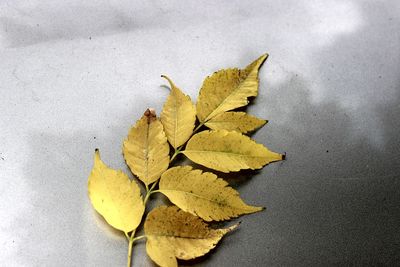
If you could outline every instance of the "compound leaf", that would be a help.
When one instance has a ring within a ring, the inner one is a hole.
[[[96,211],[101,214],[108,223],[115,228],[124,232],[127,233],[137,228],[141,221],[144,211],[144,206],[138,185],[129,179],[128,176],[121,171],[114,170],[108,167],[101,161],[99,151],[96,149],[94,161],[94,166],[89,177],[88,184],[88,193],[92,204]]]
[[[145,233],[147,238],[146,250],[151,259],[159,265],[164,267],[173,267],[177,266],[177,259],[189,260],[204,255],[214,248],[223,236],[237,227],[236,225],[223,229],[212,229],[199,218],[191,214],[178,209],[176,206],[161,206],[152,210],[147,216],[144,226]]]
[[[152,109],[148,109],[144,114],[140,120],[138,120],[134,127],[133,126],[123,144],[123,152],[125,160],[133,173],[142,181],[147,185],[155,182],[168,167],[169,163],[169,146],[163,128],[163,126]]]
[[[229,186],[227,182],[210,172],[203,172],[200,170],[194,170],[189,166],[180,166],[171,168],[162,174],[159,186],[159,191],[168,197],[170,201],[185,211],[198,216],[207,221],[217,220],[217,221],[230,219],[245,214],[253,213],[262,210],[261,207],[250,206],[244,203],[240,197],[238,192]]]
[[[168,77],[163,75],[163,77],[170,83],[171,91],[163,108],[161,115],[160,115],[162,124],[163,124],[166,135],[172,147],[177,148],[182,145],[188,140],[192,133],[195,125],[196,117],[196,111],[194,106],[189,96],[183,94],[181,90],[177,87],[175,85]]]
[[[212,118],[226,111],[232,110],[236,108],[244,106],[248,104],[248,97],[252,97],[257,96],[259,83],[258,74],[260,68],[268,56],[268,54],[264,54],[252,63],[242,70],[237,68],[220,70],[205,79],[199,93],[198,101],[196,106],[198,119],[201,123],[205,123]]]
[[[230,131],[235,131],[245,133],[251,132],[263,126],[267,121],[258,118],[250,115],[244,112],[224,112],[212,118],[204,124],[209,128],[215,130],[220,130],[222,129]]]
[[[269,163],[282,160],[284,159],[284,155],[273,152],[269,150],[264,146],[255,142],[255,141],[244,135],[235,131],[217,130],[211,131],[207,130],[194,135],[187,143],[186,148],[183,152],[190,160],[209,168],[223,172],[238,171],[242,169],[258,169]]]

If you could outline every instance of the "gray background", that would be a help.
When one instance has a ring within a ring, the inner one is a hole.
[[[93,210],[87,198],[87,178],[91,169],[94,148],[100,148],[104,161],[112,167],[126,170],[121,152],[121,144],[131,126],[149,106],[159,111],[168,93],[159,74],[167,74],[195,100],[204,77],[221,68],[245,65],[266,51],[271,55],[260,73],[261,83],[259,96],[247,110],[271,122],[252,137],[277,152],[287,152],[287,161],[270,165],[255,174],[248,172],[228,179],[248,203],[268,206],[266,211],[241,218],[241,228],[226,237],[214,252],[199,260],[187,263],[202,266],[249,266],[394,265],[400,262],[399,132],[400,128],[400,1],[359,0],[314,1],[306,0],[276,1],[89,1],[0,1],[0,260],[2,266],[125,266],[127,246],[124,236],[114,231]],[[134,247],[133,266],[153,266],[145,253],[144,241]]]

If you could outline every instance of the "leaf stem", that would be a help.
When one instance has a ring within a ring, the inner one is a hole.
[[[148,200],[150,195],[151,195],[151,191],[149,190],[146,194],[143,204],[144,204],[145,207]]]
[[[194,130],[192,134],[193,136],[205,123],[206,122],[201,122]]]
[[[173,155],[170,160],[170,165],[174,159],[175,159],[177,155],[181,153],[180,149],[178,148],[176,149],[175,150],[175,151]]]
[[[148,237],[145,235],[140,235],[142,236],[138,236],[133,239],[133,242],[135,242],[135,241]]]
[[[175,148],[175,151],[173,155],[170,160],[170,165],[172,162],[178,154],[182,153],[182,151],[181,151],[186,144],[187,142],[187,140],[184,144],[177,148]],[[190,141],[190,139],[193,135],[197,133],[197,132],[205,123],[206,122],[201,122],[193,131],[189,138]]]
[[[129,239],[128,250],[127,267],[130,267],[131,266],[132,252],[133,244],[135,237],[134,239],[135,232],[134,230],[131,234],[130,238]]]
[[[147,184],[146,187],[147,191],[146,193],[143,204],[146,205],[147,202],[154,189],[158,182],[158,180],[155,182],[154,182],[150,188],[149,190]]]
[[[142,235],[137,237],[134,237],[135,231],[133,231],[130,236],[126,233],[125,234],[127,238],[129,241],[128,248],[128,252],[127,267],[131,266],[132,253],[133,243],[136,241],[141,239],[146,238],[146,235]],[[150,188],[147,184],[145,184],[146,188],[146,194],[143,203],[146,207],[147,200],[148,201],[151,194],[156,193],[161,191],[157,190],[154,190],[159,180],[158,180],[154,182]],[[170,164],[181,152],[182,154],[181,150],[184,145],[180,146],[182,147],[175,148],[174,154],[172,156],[170,160]],[[198,125],[194,130],[191,136],[193,136],[204,124],[204,122]]]
[[[158,182],[158,179],[157,181],[153,183],[149,191],[152,191],[154,189]]]

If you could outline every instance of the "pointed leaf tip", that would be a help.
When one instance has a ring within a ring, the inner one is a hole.
[[[268,59],[269,55],[270,54],[266,53],[262,55],[261,55],[259,59],[260,63],[260,65],[261,67],[263,63]]]
[[[230,230],[228,232],[234,231],[235,230],[239,227],[242,222],[240,221],[238,222],[237,223],[233,225],[228,227],[227,229]]]
[[[96,164],[100,161],[101,162],[100,152],[98,148],[95,149],[94,158],[94,164]]]
[[[173,88],[171,87],[176,87],[172,80],[167,76],[165,75],[161,75],[161,77],[165,79],[169,82],[171,89]]]
[[[156,117],[156,113],[155,109],[151,108],[149,108],[144,112],[144,116],[149,117]]]

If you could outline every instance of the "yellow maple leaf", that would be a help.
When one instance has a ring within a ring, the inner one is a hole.
[[[248,97],[252,97],[257,96],[259,83],[258,76],[259,69],[267,58],[269,54],[264,54],[252,63],[242,70],[237,68],[220,70],[205,79],[201,88],[196,106],[198,119],[201,123],[205,123],[212,118],[226,111],[232,110],[236,108],[244,106],[248,104]]]
[[[108,167],[101,161],[99,151],[96,149],[94,161],[94,166],[88,180],[88,193],[92,204],[96,211],[99,212],[110,225],[117,229],[127,233],[137,228],[141,221],[145,209],[140,192],[140,189],[136,183],[130,180],[128,176],[121,171],[114,170]]]
[[[185,211],[198,216],[207,221],[217,220],[217,221],[230,219],[245,214],[253,213],[262,210],[262,207],[250,206],[244,203],[240,197],[238,192],[229,186],[227,182],[210,172],[203,172],[200,170],[194,170],[189,166],[179,166],[168,169],[161,177],[159,187],[159,191],[168,197],[170,201]]]
[[[192,134],[195,125],[196,117],[196,111],[194,106],[189,96],[183,94],[181,90],[177,87],[175,85],[168,77],[163,75],[164,78],[167,79],[171,87],[171,91],[163,108],[161,115],[160,115],[162,124],[163,124],[166,135],[172,147],[177,148],[185,143],[189,138]]]
[[[244,169],[258,169],[269,163],[282,160],[284,159],[284,155],[273,152],[269,150],[263,145],[257,143],[247,136],[234,131],[218,130],[209,131],[207,130],[194,135],[188,142],[184,151],[182,152],[191,160],[209,168],[224,172],[237,171]]]
[[[246,133],[251,132],[259,128],[264,125],[267,121],[258,118],[250,115],[244,112],[224,112],[212,118],[204,124],[209,128],[215,130],[220,130],[222,129],[231,131],[237,131],[242,133]]]
[[[141,118],[129,132],[128,136],[123,143],[123,152],[125,160],[133,173],[142,181],[147,185],[155,182],[168,167],[169,163],[169,146],[161,122],[156,116],[154,110],[148,109]]]
[[[189,213],[180,210],[175,206],[161,206],[152,210],[147,216],[144,226],[147,239],[146,248],[147,253],[154,262],[163,267],[178,267],[176,258],[186,260],[192,259],[204,255],[214,248],[223,236],[237,227],[236,225],[223,229],[212,229],[199,218]]]

